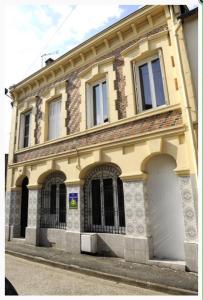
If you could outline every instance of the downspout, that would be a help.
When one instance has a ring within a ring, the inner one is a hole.
[[[175,40],[175,46],[178,58],[177,61],[178,66],[180,73],[180,78],[183,94],[184,105],[188,127],[189,136],[192,144],[191,146],[193,162],[194,164],[195,174],[196,184],[197,182],[197,172],[198,174],[197,165],[197,158],[196,145],[194,131],[191,113],[191,108],[189,104],[189,100],[187,96],[187,92],[183,68],[179,42],[178,35],[178,30],[182,24],[180,18],[175,26],[175,19],[173,11],[173,8],[170,4],[169,8],[172,21],[173,25],[173,33]]]

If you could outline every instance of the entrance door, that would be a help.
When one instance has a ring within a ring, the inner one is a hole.
[[[59,187],[60,194],[59,195],[59,222],[61,223],[65,223],[66,221],[66,188],[65,184],[60,184]]]
[[[22,186],[22,190],[21,207],[21,237],[25,237],[25,228],[27,227],[28,213],[28,189],[27,187],[28,183],[28,179],[27,177],[23,179]]]
[[[147,190],[149,205],[150,227],[152,233],[154,257],[163,259],[184,260],[184,225],[183,214],[180,191],[177,177],[173,170],[175,169],[176,165],[175,160],[171,157],[167,155],[158,155],[149,161],[147,169],[148,175]]]

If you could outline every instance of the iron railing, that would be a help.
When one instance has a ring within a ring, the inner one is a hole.
[[[51,228],[62,229],[66,229],[66,193],[59,190],[54,192],[54,196],[51,191],[42,190],[41,194],[41,198],[40,219],[40,228]]]
[[[125,217],[123,212],[123,214],[118,212],[114,210],[104,209],[104,213],[98,212],[93,212],[90,208],[89,210],[85,209],[85,221],[84,228],[86,232],[110,233],[119,234],[125,234]]]

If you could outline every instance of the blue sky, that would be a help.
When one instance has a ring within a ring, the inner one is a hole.
[[[135,5],[84,5],[50,4],[46,5],[32,4],[8,4],[6,7],[6,23],[5,34],[6,39],[5,43],[6,47],[6,85],[9,86],[18,82],[33,73],[41,67],[41,55],[58,51],[58,54],[49,55],[55,59],[95,34],[123,18],[139,8],[141,6]],[[15,53],[13,50],[13,45],[15,45]],[[15,72],[12,71],[15,67]]]

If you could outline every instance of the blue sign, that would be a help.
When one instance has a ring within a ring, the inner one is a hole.
[[[78,193],[69,193],[69,209],[77,209],[78,207]]]

